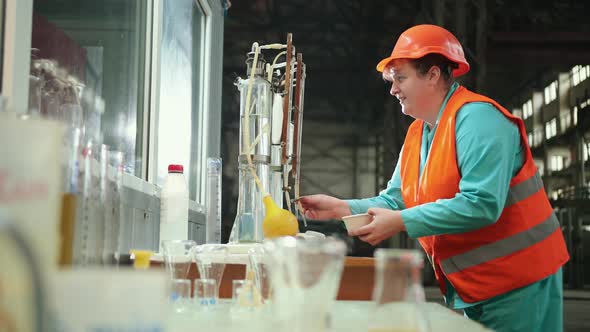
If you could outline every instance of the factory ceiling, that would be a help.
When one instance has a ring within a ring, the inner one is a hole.
[[[229,83],[236,74],[244,77],[244,56],[255,40],[263,43],[283,41],[288,31],[294,33],[294,40],[308,67],[307,106],[328,104],[336,107],[321,107],[307,116],[330,119],[341,118],[334,112],[360,106],[369,99],[382,104],[387,90],[374,67],[379,60],[388,54],[400,33],[412,25],[422,23],[434,23],[442,25],[456,34],[463,44],[473,70],[461,83],[495,98],[509,106],[522,88],[532,85],[545,83],[534,81],[543,72],[565,70],[573,65],[590,62],[590,25],[584,1],[562,0],[553,1],[463,0],[450,1],[436,0],[407,1],[365,0],[279,0],[237,1],[233,1],[226,18],[224,48],[224,70]],[[355,120],[373,121],[380,117],[371,116],[364,108]]]

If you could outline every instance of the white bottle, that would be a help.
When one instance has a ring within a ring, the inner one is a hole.
[[[160,225],[159,252],[162,252],[162,241],[169,240],[188,240],[188,191],[186,181],[183,172],[183,165],[168,165],[168,175],[162,188],[160,210]]]

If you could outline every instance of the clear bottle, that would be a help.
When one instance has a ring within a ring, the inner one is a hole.
[[[393,249],[378,249],[375,253],[376,264],[375,285],[373,292],[374,310],[371,310],[372,317],[369,321],[369,332],[424,332],[429,331],[429,326],[424,309],[425,300],[424,291],[421,281],[421,270],[423,266],[423,258],[421,252],[415,250]]]
[[[186,181],[183,172],[183,166],[172,164],[168,166],[168,175],[165,180],[161,195],[160,212],[160,223],[159,252],[162,252],[162,241],[169,240],[188,240],[188,191]]]

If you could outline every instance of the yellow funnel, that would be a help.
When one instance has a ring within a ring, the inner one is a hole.
[[[284,236],[295,236],[298,232],[298,223],[296,217],[290,212],[284,209],[280,209],[275,203],[270,195],[266,195],[263,199],[265,207],[266,213],[262,223],[262,227],[265,238],[272,238]]]

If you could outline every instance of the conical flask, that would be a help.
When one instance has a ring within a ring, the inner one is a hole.
[[[255,179],[251,173],[248,164],[241,157],[239,167],[239,192],[237,212],[230,236],[229,243],[261,243],[264,238],[262,227],[262,223],[264,216],[264,212],[263,195],[256,186]],[[268,165],[254,160],[254,165],[264,187],[267,186],[267,178],[263,175],[268,172]]]

